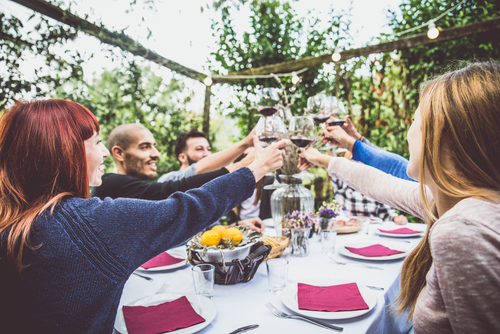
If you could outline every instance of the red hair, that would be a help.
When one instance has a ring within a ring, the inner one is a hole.
[[[0,116],[0,233],[9,228],[7,243],[7,252],[9,260],[14,263],[18,271],[22,269],[22,256],[23,248],[27,244],[32,224],[39,215],[66,196],[89,198],[90,193],[84,141],[93,136],[94,132],[99,132],[99,126],[95,117],[89,110],[77,103],[69,101],[52,99],[53,100],[37,100],[30,102],[18,102]]]

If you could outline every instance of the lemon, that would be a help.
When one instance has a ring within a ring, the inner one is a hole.
[[[226,228],[226,227],[221,225],[217,225],[212,228],[212,231],[216,231],[222,238],[222,232],[227,229]]]
[[[201,237],[201,242],[203,245],[210,246],[215,246],[219,245],[221,238],[221,237],[217,231],[214,231],[210,230],[204,232]]]
[[[232,227],[222,231],[222,239],[225,244],[230,244],[237,245],[242,241],[243,237],[242,233],[241,232],[238,228]]]

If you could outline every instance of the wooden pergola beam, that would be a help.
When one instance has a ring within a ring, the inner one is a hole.
[[[500,17],[489,20],[441,30],[438,38],[432,40],[428,38],[426,34],[422,34],[376,45],[348,50],[341,52],[341,61],[356,57],[369,55],[376,53],[390,52],[396,50],[403,50],[418,46],[427,45],[456,39],[475,34],[482,34],[494,31],[500,32]],[[222,83],[242,79],[233,76],[264,75],[274,73],[285,73],[299,70],[306,67],[310,68],[319,65],[332,62],[331,53],[315,57],[310,57],[249,69],[230,74],[231,77],[219,76],[213,77],[213,83]]]
[[[146,48],[139,43],[123,33],[112,32],[103,27],[94,24],[77,16],[66,10],[60,8],[42,0],[10,0],[15,2],[58,21],[82,31],[97,38],[102,42],[110,45],[118,47],[135,55],[140,56],[153,62],[198,81],[202,82],[207,75],[194,70],[168,59]]]

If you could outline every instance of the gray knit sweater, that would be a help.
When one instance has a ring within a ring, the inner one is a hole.
[[[500,333],[500,205],[470,198],[459,202],[436,222],[431,229],[429,240],[433,264],[426,277],[426,286],[417,299],[413,320],[415,334],[430,333]],[[328,169],[329,174],[342,179],[352,187],[381,202],[400,209],[425,220],[424,210],[420,195],[419,184],[399,179],[368,166],[350,162],[343,158],[333,158],[330,163]]]

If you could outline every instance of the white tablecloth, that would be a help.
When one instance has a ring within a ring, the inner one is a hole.
[[[336,264],[321,252],[321,245],[314,235],[310,240],[311,249],[308,256],[299,258],[291,255],[288,248],[282,256],[290,261],[288,279],[288,283],[305,282],[312,278],[323,277],[343,279],[349,279],[365,285],[384,287],[384,291],[373,290],[378,298],[377,306],[367,314],[352,319],[324,321],[344,327],[343,333],[349,334],[372,333],[406,333],[411,326],[404,315],[396,320],[397,315],[392,313],[391,304],[399,294],[399,276],[404,259],[388,261],[366,261],[347,258],[337,252],[332,256],[339,260],[355,261],[381,267],[385,270],[368,269],[358,266]],[[282,303],[279,295],[273,295],[268,291],[266,266],[263,262],[250,282],[233,285],[215,285],[213,300],[217,308],[217,315],[213,322],[198,333],[228,333],[242,326],[259,323],[260,327],[248,333],[252,334],[267,333],[325,333],[329,331],[300,320],[282,319],[276,317],[264,306],[269,301],[282,310],[291,313]],[[166,281],[169,285],[167,292],[178,293],[194,293],[190,264],[177,270],[144,274],[155,279],[151,282],[132,274],[126,285],[120,303],[120,307],[143,297],[154,294]],[[337,250],[342,244],[368,240],[388,243],[411,250],[420,242],[421,238],[387,238],[381,239],[371,232],[381,225],[371,225],[369,235],[359,233],[338,235],[336,244]],[[266,234],[272,235],[275,229],[267,228]],[[418,225],[421,230],[424,226],[419,224],[408,224],[409,228]],[[409,239],[409,243],[402,241]]]

